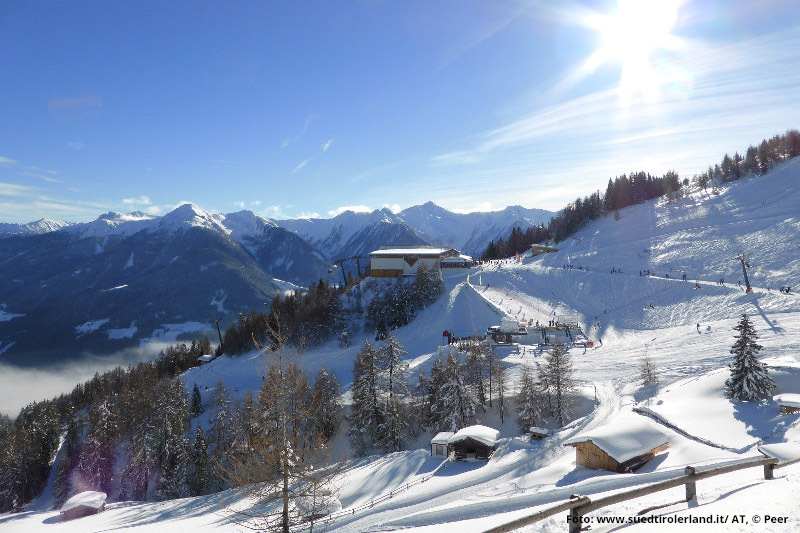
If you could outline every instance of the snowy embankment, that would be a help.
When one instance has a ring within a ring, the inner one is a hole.
[[[573,349],[574,373],[587,400],[577,418],[540,442],[520,437],[510,410],[501,429],[498,449],[489,462],[453,463],[428,480],[367,508],[362,506],[432,471],[440,463],[429,458],[425,434],[409,452],[351,460],[338,482],[345,515],[328,524],[328,531],[412,530],[463,533],[487,529],[579,494],[594,496],[682,475],[685,466],[703,466],[758,456],[757,446],[775,447],[786,457],[800,454],[799,415],[778,415],[775,403],[747,404],[726,399],[722,390],[736,323],[743,312],[751,315],[763,346],[762,355],[782,393],[800,393],[800,299],[794,292],[800,281],[800,191],[795,187],[800,171],[798,159],[763,177],[743,180],[715,194],[698,191],[675,203],[650,202],[621,210],[619,222],[610,217],[596,221],[559,246],[559,252],[513,262],[487,264],[470,272],[470,286],[464,272],[447,274],[447,295],[419,314],[411,324],[394,332],[409,352],[412,368],[427,370],[446,329],[464,337],[500,323],[500,314],[545,323],[556,314],[577,314],[589,338],[598,342],[593,349]],[[680,487],[590,513],[592,531],[638,531],[699,530],[687,525],[600,525],[597,517],[630,517],[652,507],[644,516],[773,515],[788,517],[788,523],[758,527],[754,523],[703,525],[702,531],[796,531],[800,526],[800,464],[777,471],[775,480],[764,481],[761,469],[749,469],[697,482],[697,501],[676,503],[684,494]],[[241,504],[235,491],[217,495],[158,503],[110,503],[106,513],[59,525],[54,511],[0,516],[0,531],[100,531],[229,530],[232,513],[225,506]],[[620,474],[575,467],[575,451],[562,443],[587,431],[611,426],[623,430],[633,419],[665,433],[670,445],[635,474]],[[260,386],[261,356],[255,353],[233,358],[223,357],[184,374],[187,388],[197,383],[207,404],[218,380],[237,393]],[[299,355],[301,366],[312,371],[322,365],[335,372],[346,388],[351,380],[353,358],[367,337],[360,333],[344,350],[332,342]],[[522,366],[542,360],[541,349],[501,349],[512,384]],[[639,385],[639,364],[646,353],[662,378],[658,387]],[[732,258],[740,249],[748,254],[753,293],[747,295],[738,285],[742,266]],[[529,527],[526,531],[566,531],[565,513]],[[480,415],[478,423],[497,427],[497,409]],[[794,287],[788,296],[775,290],[783,284]],[[653,416],[638,415],[633,409],[650,411]],[[199,421],[205,425],[211,415],[207,412]]]

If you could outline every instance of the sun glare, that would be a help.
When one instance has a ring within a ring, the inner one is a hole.
[[[622,99],[628,99],[635,93],[640,92],[649,100],[657,99],[660,82],[659,75],[651,63],[652,55],[659,50],[670,48],[676,41],[671,32],[676,21],[680,2],[673,0],[619,0],[616,12],[606,15],[597,15],[588,23],[601,33],[602,46],[596,53],[596,61],[600,63],[615,61],[620,63],[622,70],[619,89]]]

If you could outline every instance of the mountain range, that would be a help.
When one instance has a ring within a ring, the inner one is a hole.
[[[249,211],[222,214],[209,212],[187,203],[158,218],[141,212],[107,213],[88,223],[71,223],[44,219],[26,224],[0,224],[0,361],[23,365],[40,365],[78,358],[87,354],[107,354],[150,341],[170,341],[203,333],[216,337],[213,323],[218,319],[223,327],[237,320],[238,314],[264,308],[279,291],[305,286],[319,279],[339,280],[331,265],[334,260],[366,254],[384,244],[452,244],[466,253],[477,254],[491,240],[506,235],[514,226],[527,227],[546,221],[553,213],[542,210],[510,207],[498,212],[462,214],[452,213],[430,202],[395,214],[386,209],[365,213],[347,211],[331,219],[272,220]]]

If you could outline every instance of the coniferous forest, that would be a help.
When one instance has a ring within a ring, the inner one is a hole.
[[[665,195],[671,200],[679,193],[681,187],[690,183],[688,177],[681,181],[677,173],[670,171],[659,178],[643,172],[637,172],[610,179],[604,193],[597,191],[588,196],[577,199],[563,208],[546,224],[526,229],[514,228],[506,238],[491,242],[481,255],[482,261],[509,257],[527,250],[531,244],[548,242],[555,243],[562,241],[582,228],[591,221],[613,213],[620,209]],[[705,190],[710,184],[732,182],[746,176],[757,176],[766,173],[772,166],[800,155],[800,131],[792,129],[763,141],[757,146],[750,145],[742,157],[737,151],[732,157],[726,153],[721,162],[694,176],[691,180]]]

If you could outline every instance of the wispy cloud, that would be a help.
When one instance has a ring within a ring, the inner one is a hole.
[[[77,141],[71,141],[66,144],[67,147],[77,151],[79,151],[85,148],[85,144],[83,142]]]
[[[333,217],[338,215],[346,211],[361,212],[369,212],[374,211],[369,206],[363,205],[351,205],[349,206],[341,206],[333,210],[328,211],[328,214]]]
[[[307,158],[299,163],[300,164],[296,165],[292,171],[292,173],[296,173],[297,172],[306,166],[315,156],[314,156]]]
[[[381,208],[389,208],[393,213],[397,213],[402,210],[402,209],[400,205],[396,203],[392,204],[384,203]]]
[[[314,155],[307,158],[294,167],[291,173],[296,173],[307,165],[308,163],[322,155],[330,149],[334,142],[333,137],[322,144],[318,153]]]
[[[474,151],[466,151],[458,151],[442,154],[431,158],[431,162],[435,164],[454,165],[468,165],[476,163],[482,158]]]
[[[212,159],[211,162],[216,164],[225,165],[236,165],[237,163],[235,162],[222,159]]]
[[[150,205],[152,203],[150,197],[145,195],[142,195],[138,197],[123,198],[122,203],[126,205],[133,206],[139,205],[144,206]]]
[[[293,136],[287,138],[281,143],[280,148],[284,149],[295,143],[301,139],[307,132],[309,127],[313,119],[313,115],[307,116],[303,127],[301,131],[297,134]]]
[[[291,213],[291,211],[294,207],[294,205],[270,205],[260,209],[260,214],[271,219],[286,219],[309,218],[321,218],[318,212],[309,212]]]
[[[12,165],[17,163],[17,161],[13,159],[2,156],[0,156],[0,164],[5,165]]]
[[[35,187],[15,184],[11,183],[4,182],[0,182],[0,196],[28,197],[32,194],[37,190]]]
[[[610,177],[634,170],[644,170],[659,174],[673,168],[686,178],[720,159],[725,152],[743,151],[747,145],[800,123],[800,109],[797,105],[797,88],[800,84],[800,32],[793,29],[726,46],[703,45],[661,66],[667,73],[657,102],[642,94],[635,94],[625,101],[616,87],[541,106],[504,124],[469,137],[456,149],[431,158],[428,175],[416,177],[416,181],[428,183],[426,192],[471,203],[467,196],[485,194],[491,185],[499,181],[522,192],[507,197],[518,204],[529,198],[531,205],[553,209],[603,186]],[[454,191],[438,185],[455,181],[460,185]],[[502,192],[494,189],[491,202],[497,205]]]

